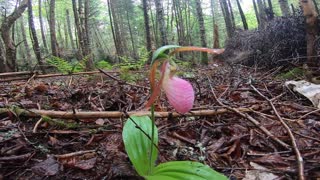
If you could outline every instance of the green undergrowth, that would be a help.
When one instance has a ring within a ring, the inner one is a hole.
[[[302,77],[304,73],[303,69],[301,68],[295,67],[297,68],[294,68],[286,72],[278,74],[276,77],[278,79],[286,80],[290,80]]]

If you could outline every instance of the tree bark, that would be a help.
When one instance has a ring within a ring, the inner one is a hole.
[[[120,29],[119,25],[120,27],[119,19],[118,15],[116,11],[118,6],[117,6],[119,2],[110,0],[109,2],[110,6],[111,13],[112,17],[113,27],[114,31],[115,39],[117,46],[117,52],[119,56],[124,56],[125,54],[123,49],[124,49],[123,43],[124,45],[125,43],[121,40],[123,40]]]
[[[33,19],[32,2],[32,0],[29,0],[28,3],[28,16],[29,16],[28,20],[31,33],[33,42],[33,47],[38,63],[39,66],[43,73],[45,73],[45,68],[44,70],[43,64],[41,58],[41,54],[38,40],[37,36]]]
[[[110,0],[107,0],[108,6],[108,11],[110,23],[111,30],[114,43],[116,51],[116,54],[119,55],[118,48],[117,40],[116,40],[114,28],[113,23],[113,21],[111,9],[112,8],[110,2]]]
[[[21,16],[20,22],[20,26],[22,37],[22,38],[24,45],[24,49],[25,47],[24,51],[26,54],[26,65],[30,63],[31,63],[31,56],[29,44],[26,37],[26,31],[25,29],[23,16]]]
[[[241,18],[243,24],[243,28],[246,30],[248,30],[248,25],[246,19],[246,18],[243,11],[240,3],[239,0],[236,0],[238,8]]]
[[[42,16],[42,0],[39,0],[39,4],[38,2],[39,8],[39,17],[40,27],[42,40],[45,52],[46,53],[48,53],[48,48],[45,34],[44,30],[44,26]]]
[[[304,15],[306,18],[306,25],[307,37],[306,35],[307,43],[307,57],[308,55],[307,61],[307,65],[310,67],[318,67],[320,63],[318,63],[320,62],[315,60],[318,58],[315,58],[317,53],[316,51],[315,44],[316,38],[319,32],[318,31],[318,15],[315,8],[314,4],[312,0],[300,0],[300,4],[303,10]]]
[[[232,26],[234,30],[235,26],[236,28],[235,21],[233,10],[232,5],[230,0],[227,0],[228,7],[229,13],[230,11]]]
[[[265,28],[267,24],[267,18],[265,10],[266,8],[263,3],[262,0],[257,0],[258,7],[259,11],[259,23],[260,21],[259,27],[261,28]]]
[[[313,0],[313,1],[317,14],[319,14],[319,8],[317,3],[316,0]]]
[[[71,46],[74,51],[75,47],[74,40],[73,38],[71,25],[70,18],[70,14],[68,9],[66,9],[67,27],[68,32]]]
[[[93,57],[91,49],[90,29],[89,26],[89,18],[90,10],[89,5],[90,7],[89,1],[91,0],[85,0],[84,13],[84,18],[85,35],[85,52],[84,56],[88,57],[87,58],[86,63],[86,70],[94,70]]]
[[[163,46],[168,44],[166,29],[164,16],[162,0],[155,0],[155,2],[157,17],[158,25],[160,33],[161,39],[160,37],[161,41],[161,45]]]
[[[11,37],[10,32],[11,29],[15,21],[20,17],[27,7],[28,0],[23,0],[20,5],[20,6],[15,9],[12,14],[11,14],[7,17],[4,18],[1,25],[1,36],[3,40],[5,46],[5,50],[6,64],[9,71],[15,71],[16,69],[16,47]]]
[[[59,57],[59,52],[57,40],[55,28],[55,0],[50,0],[50,23],[49,30],[50,28],[51,45],[52,55],[55,56]]]
[[[80,22],[77,8],[77,4],[76,0],[72,0],[72,4],[73,8],[74,17],[77,35],[76,37],[78,37],[78,42],[77,40],[78,48],[78,52],[77,54],[78,58],[76,59],[80,59],[84,58],[82,56],[82,48],[84,47],[82,37],[82,30],[80,26]]]
[[[220,47],[219,38],[219,34],[218,27],[216,23],[215,17],[214,10],[215,5],[214,0],[210,0],[210,7],[212,16],[212,20],[213,30],[214,28],[213,33],[213,48],[218,48]]]
[[[231,16],[229,10],[228,11],[228,6],[226,0],[220,0],[220,5],[223,12],[225,22],[227,31],[228,38],[232,37],[233,36],[233,32],[234,32],[231,20]]]
[[[195,3],[196,1],[196,7],[198,22],[199,22],[200,34],[201,46],[203,47],[207,47],[206,36],[205,28],[204,23],[203,14],[201,6],[201,4],[200,0],[196,0]],[[206,52],[202,52],[201,55],[202,55],[201,59],[201,63],[204,64],[208,64],[208,54]]]
[[[255,14],[258,25],[259,26],[260,26],[260,22],[258,8],[257,7],[256,0],[252,0]]]
[[[7,72],[7,68],[5,62],[6,62],[5,53],[5,48],[4,48],[2,40],[0,38],[0,73]]]
[[[289,7],[288,0],[279,0],[280,8],[283,16],[289,16],[290,14],[290,8]]]
[[[151,53],[150,54],[148,62],[151,63],[152,51],[151,37],[149,21],[148,9],[147,0],[142,0],[143,7],[144,21],[145,30],[146,44],[147,51]]]
[[[131,26],[130,17],[128,4],[126,3],[125,2],[126,10],[126,17],[129,30],[130,37],[133,53],[132,52],[134,59],[135,59],[139,58],[137,56],[136,48],[135,45],[134,38]],[[132,13],[131,15],[133,15]]]

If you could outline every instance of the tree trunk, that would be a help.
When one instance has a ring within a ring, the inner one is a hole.
[[[118,2],[110,0],[109,3],[110,3],[110,7],[112,18],[114,32],[115,36],[115,40],[117,45],[117,51],[119,56],[123,56],[125,55],[124,48],[123,44],[124,44],[120,29],[120,26],[119,19],[118,15],[116,11],[120,9],[117,9]]]
[[[155,0],[156,9],[158,25],[160,33],[161,39],[160,37],[161,41],[161,45],[163,46],[168,44],[167,36],[166,31],[165,21],[164,16],[162,0]]]
[[[290,8],[289,7],[288,0],[279,0],[280,8],[283,16],[289,16],[290,14]]]
[[[50,0],[50,23],[49,30],[50,28],[51,45],[52,55],[55,56],[59,57],[59,52],[57,40],[56,36],[55,27],[55,0]]]
[[[174,19],[176,20],[176,27],[178,38],[178,44],[183,46],[184,44],[185,46],[185,33],[184,18],[182,14],[181,3],[180,5],[180,0],[173,0],[172,6],[175,17]]]
[[[234,30],[232,25],[230,11],[229,13],[228,6],[226,0],[220,0],[220,5],[223,12],[225,22],[227,31],[228,38],[232,37],[233,35]]]
[[[259,28],[265,28],[267,24],[267,18],[265,10],[266,9],[262,1],[263,0],[257,0],[258,7],[259,11],[259,21],[260,23]]]
[[[268,2],[268,9],[267,7],[265,11],[266,11],[267,20],[270,21],[273,19],[274,19],[273,5],[272,4],[271,0],[266,1]]]
[[[313,1],[317,14],[319,14],[319,8],[317,3],[316,0],[313,0]]]
[[[248,30],[248,25],[246,19],[246,18],[243,11],[240,3],[239,0],[236,0],[238,8],[241,18],[243,24],[243,28],[246,30]]]
[[[200,34],[201,46],[203,47],[207,47],[206,38],[205,28],[204,23],[203,14],[201,6],[201,4],[200,0],[196,0],[195,3],[196,1],[196,7],[198,22],[199,22]],[[201,59],[201,63],[204,64],[208,64],[208,57],[207,53],[203,52],[200,54],[202,55]]]
[[[116,54],[119,55],[118,48],[117,39],[116,41],[115,33],[113,25],[113,21],[111,9],[112,8],[110,2],[110,0],[107,0],[108,4],[108,11],[110,23],[112,34],[113,39],[116,51]]]
[[[4,48],[2,40],[0,38],[0,73],[7,72],[7,68],[5,62],[6,62],[5,55],[5,48]]]
[[[217,48],[216,49],[220,48],[219,35],[219,29],[217,24],[214,24],[214,44],[213,48]]]
[[[234,30],[235,26],[236,28],[235,21],[233,10],[232,5],[230,0],[227,0],[228,7],[229,13],[230,11],[232,26]]]
[[[43,73],[45,73],[45,68],[44,70],[43,64],[41,58],[41,54],[38,40],[37,36],[33,19],[32,2],[32,0],[29,0],[28,5],[28,7],[29,25],[32,37],[33,43],[33,47],[38,63],[39,66]]]
[[[310,67],[318,67],[320,63],[318,63],[320,62],[315,60],[318,58],[315,58],[317,53],[316,51],[315,44],[316,38],[319,32],[318,31],[318,21],[317,19],[318,15],[315,8],[314,4],[312,0],[300,0],[300,4],[303,10],[304,15],[306,18],[306,25],[307,37],[306,35],[307,43],[307,57],[308,55],[307,61],[307,65]]]
[[[61,29],[62,31],[61,22],[59,21],[57,21],[57,33],[58,31],[57,41],[60,47],[62,47],[62,49],[65,49],[66,48],[64,40],[62,36],[62,32]]]
[[[210,0],[210,7],[212,16],[212,20],[213,30],[214,28],[213,33],[213,48],[219,48],[220,46],[219,40],[219,36],[218,27],[216,23],[214,11],[215,3],[214,5],[214,0]]]
[[[74,39],[73,38],[71,25],[70,18],[70,14],[68,9],[66,9],[66,14],[67,18],[66,16],[67,20],[67,25],[69,37],[71,44],[72,49],[74,50],[75,48]]]
[[[3,19],[1,26],[1,36],[3,40],[5,46],[6,62],[7,66],[9,71],[15,71],[16,69],[16,48],[10,34],[10,31],[15,21],[20,17],[27,7],[28,0],[23,0],[19,6],[13,12],[13,13]]]
[[[69,41],[68,32],[67,25],[67,21],[66,19],[63,23],[64,34],[65,44],[65,48],[69,49]]]
[[[260,26],[260,22],[258,8],[257,7],[256,0],[252,0],[255,14],[257,20],[258,26]]]
[[[45,52],[46,53],[48,53],[48,48],[45,34],[44,29],[43,21],[42,16],[42,0],[39,0],[39,17],[40,27],[42,40]]]
[[[84,56],[87,57],[86,64],[86,70],[93,70],[94,68],[93,60],[93,56],[91,50],[91,41],[90,37],[89,20],[89,16],[90,12],[89,3],[90,0],[85,0],[84,13],[84,18],[85,36],[85,52]]]
[[[82,37],[82,32],[81,30],[79,17],[78,13],[76,0],[72,0],[73,11],[74,15],[75,23],[77,35],[76,37],[78,37],[78,49],[77,58],[78,60],[83,58],[82,55],[82,48],[84,47]]]
[[[145,32],[146,42],[146,47],[148,52],[150,52],[150,54],[148,62],[151,63],[152,52],[150,51],[152,50],[151,37],[149,21],[148,9],[147,0],[142,0],[143,7],[144,19]]]
[[[20,28],[22,36],[22,38],[24,45],[24,49],[25,47],[24,51],[26,54],[26,65],[31,63],[31,57],[30,48],[26,37],[26,33],[24,21],[23,16],[21,16],[20,23]]]
[[[137,56],[136,48],[135,45],[134,38],[131,26],[130,17],[128,5],[129,4],[125,3],[126,9],[126,17],[129,30],[130,37],[133,53],[132,52],[134,59],[135,59],[139,58]]]

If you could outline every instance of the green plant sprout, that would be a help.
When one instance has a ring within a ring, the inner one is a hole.
[[[178,52],[191,51],[199,51],[217,54],[221,53],[221,50],[195,47],[182,47],[174,45],[168,45],[160,48],[155,52],[152,58],[150,77],[150,81],[152,94],[145,107],[151,107],[151,118],[148,116],[130,116],[124,125],[122,135],[125,148],[129,158],[138,174],[148,180],[176,180],[180,179],[201,180],[223,180],[227,179],[225,176],[215,171],[208,166],[198,162],[188,161],[174,161],[163,163],[156,165],[156,161],[159,153],[158,144],[158,130],[155,125],[154,106],[154,102],[158,96],[162,88],[165,92],[169,102],[175,109],[178,113],[186,113],[192,109],[194,98],[194,92],[191,84],[187,81],[174,76],[177,68],[171,57],[174,54]],[[156,71],[161,62],[161,76],[157,84],[155,83]],[[175,49],[168,54],[166,54],[171,49]]]

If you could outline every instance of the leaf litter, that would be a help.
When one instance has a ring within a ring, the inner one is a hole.
[[[276,79],[254,69],[242,66],[238,68],[241,73],[235,74],[227,69],[211,65],[193,71],[193,77],[187,75],[195,90],[196,96],[194,110],[216,110],[223,107],[216,101],[215,96],[226,106],[231,108],[248,107],[259,104],[259,108],[245,113],[259,122],[261,126],[290,148],[286,148],[274,140],[246,118],[230,111],[213,116],[176,117],[158,118],[156,123],[159,128],[159,154],[158,162],[165,162],[171,160],[189,160],[203,162],[232,179],[247,179],[269,177],[280,179],[295,179],[298,175],[298,165],[288,132],[277,119],[277,115],[265,99],[255,92],[251,85],[258,89],[261,93],[272,101],[279,115],[289,127],[293,134],[304,161],[304,175],[309,179],[320,178],[320,112],[308,99],[293,92],[285,86],[285,82]],[[0,84],[0,177],[7,179],[37,179],[45,177],[71,179],[139,179],[130,162],[125,152],[121,134],[125,117],[114,118],[62,119],[53,119],[49,121],[15,115],[14,108],[68,111],[116,111],[125,112],[143,110],[143,105],[148,99],[150,94],[149,90],[141,87],[148,87],[149,83],[146,78],[136,81],[137,86],[133,86],[111,78],[102,74],[87,76],[52,77],[44,79],[36,79],[29,81],[15,81]],[[173,108],[168,104],[162,92],[161,98],[156,103],[156,110],[172,112]],[[213,88],[214,95],[210,89],[210,84]]]

